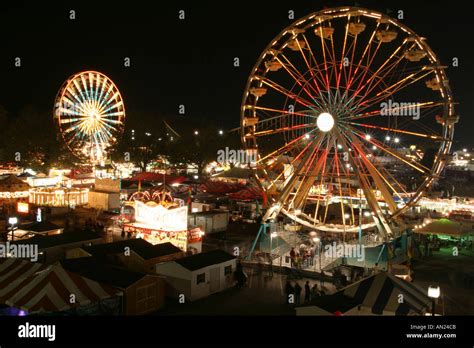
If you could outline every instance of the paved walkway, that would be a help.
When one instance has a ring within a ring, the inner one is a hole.
[[[167,299],[166,307],[155,314],[157,315],[295,315],[294,307],[285,303],[285,291],[286,275],[275,273],[270,278],[267,272],[260,274],[255,270],[244,268],[249,277],[246,286],[241,289],[233,288],[223,292],[211,295],[207,298],[184,304],[179,304],[177,300]],[[303,289],[302,294],[302,301],[304,298],[304,283],[309,280],[311,288],[315,284],[319,286],[319,282],[308,278],[298,279],[298,282]],[[326,282],[324,288],[325,293],[330,293],[335,290],[334,286],[330,283]]]

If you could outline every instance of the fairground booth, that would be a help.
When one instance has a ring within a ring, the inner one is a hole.
[[[134,214],[133,221],[123,223],[124,232],[129,233],[134,233],[137,238],[142,238],[152,244],[171,243],[185,252],[199,253],[202,249],[202,237],[204,233],[200,228],[188,228],[188,207],[182,200],[170,197],[170,195],[156,195],[150,194],[150,197],[141,195],[140,199],[133,199],[125,204],[133,206],[134,210]]]

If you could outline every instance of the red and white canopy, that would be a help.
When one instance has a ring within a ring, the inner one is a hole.
[[[69,272],[59,265],[47,265],[9,258],[7,259],[0,259],[0,304],[4,304],[10,306],[26,310],[30,313],[53,312],[57,312],[97,302],[117,295],[121,292],[112,287],[93,281],[71,272]],[[74,301],[70,300],[74,297]]]

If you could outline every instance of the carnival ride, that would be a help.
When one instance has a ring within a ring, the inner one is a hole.
[[[459,118],[455,113],[454,104],[445,69],[425,40],[405,25],[382,13],[357,7],[337,7],[316,12],[296,21],[275,37],[260,55],[248,79],[241,107],[241,138],[245,149],[259,153],[255,175],[271,203],[262,221],[273,221],[281,213],[302,226],[321,232],[355,232],[371,228],[379,232],[383,240],[391,240],[403,227],[402,214],[417,202],[443,170],[451,146],[455,124]],[[423,163],[402,151],[403,143],[436,146],[436,154],[432,164]],[[407,187],[417,186],[412,194]]]
[[[125,108],[122,97],[117,87],[109,77],[97,71],[85,71],[74,74],[66,80],[60,89],[56,97],[54,107],[54,117],[60,134],[70,152],[80,159],[87,160],[93,164],[102,163],[106,158],[108,153],[117,142],[124,130]]]

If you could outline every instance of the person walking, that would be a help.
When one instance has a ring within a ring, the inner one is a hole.
[[[290,252],[291,266],[291,267],[295,267],[294,266],[295,261],[296,253],[294,249],[294,247],[292,247]]]
[[[246,277],[247,278],[243,270],[242,264],[238,260],[236,267],[235,276],[236,281],[237,279],[237,286],[238,288],[242,288],[244,285],[246,281]]]
[[[311,298],[310,295],[311,297],[311,291],[309,283],[309,281],[306,281],[305,285],[304,289],[305,287],[305,297],[304,302],[306,303],[310,302]]]
[[[300,303],[301,297],[301,293],[302,289],[300,285],[299,285],[297,281],[294,288],[295,290],[295,302],[298,306]]]

